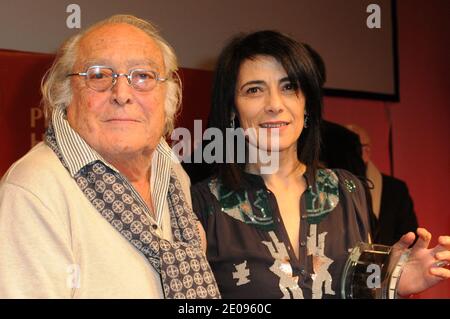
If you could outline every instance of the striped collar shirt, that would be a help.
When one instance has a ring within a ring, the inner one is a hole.
[[[119,174],[126,180],[126,177],[121,174],[119,170],[105,160],[101,155],[88,145],[86,141],[70,126],[66,118],[65,111],[59,108],[53,111],[52,118],[56,139],[64,160],[72,177],[73,177],[85,166],[99,160]],[[150,180],[156,220],[156,222],[152,216],[148,216],[161,228],[162,227],[164,212],[168,212],[167,196],[170,178],[172,163],[175,157],[170,147],[162,137],[152,157],[151,170],[151,180]],[[163,231],[165,234],[170,232]]]

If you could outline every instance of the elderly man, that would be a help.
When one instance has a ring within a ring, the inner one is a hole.
[[[45,110],[49,124],[46,139],[13,165],[2,179],[0,186],[0,297],[25,298],[216,298],[220,297],[215,280],[200,245],[204,240],[204,233],[191,211],[189,180],[179,164],[172,160],[171,150],[163,136],[171,132],[180,97],[180,85],[176,74],[177,62],[173,50],[159,35],[151,24],[132,16],[118,15],[102,21],[68,40],[61,48],[42,86]]]

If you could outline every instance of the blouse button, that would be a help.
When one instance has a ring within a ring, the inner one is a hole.
[[[301,273],[302,276],[305,276],[307,273],[303,268],[300,273]]]
[[[151,224],[153,225],[151,227],[155,230],[159,227],[155,224]]]
[[[302,219],[306,219],[307,217],[307,215],[302,215],[301,217]]]
[[[306,242],[305,241],[301,241],[300,244],[300,246],[304,247],[305,245],[306,247]]]

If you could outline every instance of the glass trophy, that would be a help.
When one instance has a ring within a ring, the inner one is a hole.
[[[396,299],[396,289],[404,263],[408,260],[409,250],[396,250],[389,246],[365,243],[361,242],[352,250],[345,265],[341,280],[341,297],[345,299]]]

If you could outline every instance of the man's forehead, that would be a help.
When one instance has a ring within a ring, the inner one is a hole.
[[[78,53],[78,63],[87,66],[95,64],[113,66],[112,64],[119,64],[126,67],[132,67],[136,65],[147,65],[159,68],[163,68],[163,57],[161,49],[154,39],[143,31],[133,26],[125,24],[113,24],[100,27],[91,31],[81,39]]]
[[[136,67],[142,67],[149,68],[156,71],[161,71],[162,67],[160,64],[149,58],[141,58],[143,59],[135,58],[128,58],[119,63],[120,65],[128,69]],[[99,55],[99,57],[91,57],[83,59],[80,62],[81,67],[86,68],[94,65],[99,66],[118,67],[118,61],[109,57]]]

